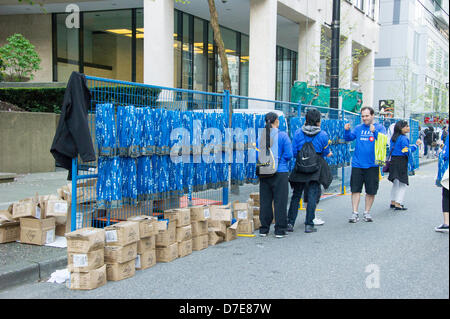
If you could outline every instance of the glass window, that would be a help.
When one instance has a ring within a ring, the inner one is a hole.
[[[375,15],[376,0],[368,0],[368,5],[369,5],[367,14],[369,14],[367,15],[373,19],[374,19]]]
[[[208,91],[211,92],[215,92],[216,90],[216,75],[215,77],[216,71],[215,53],[216,47],[215,49],[214,42],[213,31],[209,24],[208,25]]]
[[[430,39],[428,39],[427,48],[427,64],[430,68],[434,69],[434,48],[433,41]]]
[[[354,3],[355,7],[356,7],[361,10],[364,11],[364,0],[355,0]]]
[[[84,73],[88,75],[122,80],[127,81],[131,81],[132,64],[132,29],[131,10],[113,10],[115,11],[93,12],[84,12],[84,30],[83,37],[84,47]]]
[[[246,35],[241,34],[241,47],[240,70],[240,95],[244,96],[248,96],[248,90],[249,68],[249,37]]]
[[[418,32],[414,31],[413,54],[413,60],[417,65],[419,62],[419,43],[420,37]]]
[[[136,12],[136,82],[143,83],[144,81],[144,62],[143,64],[144,56],[144,26],[143,13],[143,9],[137,9]]]
[[[331,57],[331,31],[323,27],[321,29],[320,58],[319,77],[319,84],[330,84],[330,79]]]
[[[183,12],[183,19],[182,24],[183,28],[182,41],[182,88],[187,89],[192,89],[193,85],[193,74],[192,70],[193,56],[193,45],[191,37],[191,25],[190,20],[192,16],[191,16]]]
[[[225,52],[227,57],[229,73],[231,84],[231,94],[239,94],[239,54],[237,51],[237,37],[238,33],[229,29],[221,27],[221,33],[225,48]],[[222,69],[221,61],[219,56],[217,53],[217,92],[223,92]]]
[[[79,71],[79,29],[75,28],[66,28],[66,20],[69,14],[57,14],[56,19],[56,24],[57,44],[56,53],[57,81],[64,82],[68,81],[70,76],[73,71]]]
[[[203,20],[194,17],[194,78],[194,82],[193,89],[196,90],[204,91],[207,89],[206,80],[207,54],[207,53],[204,47],[204,24]]]
[[[174,74],[174,87],[178,88],[182,88],[181,74],[182,74],[181,70],[182,46],[182,25],[180,20],[182,19],[182,12],[175,10],[174,17]]]

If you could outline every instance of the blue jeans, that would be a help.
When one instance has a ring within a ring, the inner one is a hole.
[[[315,212],[317,204],[321,194],[321,190],[319,182],[312,181],[307,184],[305,183],[299,183],[291,182],[291,187],[293,188],[293,192],[288,213],[288,224],[294,225],[298,214],[299,204],[301,198],[304,191],[305,191],[305,195],[308,199],[308,202],[306,210],[306,214],[305,225],[309,225],[314,226]]]

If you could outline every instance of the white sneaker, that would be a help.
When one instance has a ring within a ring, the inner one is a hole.
[[[319,218],[315,218],[313,221],[314,225],[317,226],[323,225],[325,222]]]

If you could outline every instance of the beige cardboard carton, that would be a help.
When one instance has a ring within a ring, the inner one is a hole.
[[[117,281],[129,278],[134,276],[135,274],[135,258],[132,259],[132,260],[122,263],[106,264],[106,268],[107,280],[110,281]]]
[[[20,237],[20,222],[12,218],[12,215],[6,210],[1,210],[0,213],[0,243],[5,243],[18,241]]]
[[[209,242],[209,235],[207,234],[205,235],[203,235],[192,238],[192,249],[193,251],[197,251],[202,250],[208,248]]]
[[[137,242],[139,239],[139,223],[134,222],[130,221],[124,221],[113,225],[105,227],[105,237],[106,245],[111,246],[125,246],[131,243]]]
[[[139,238],[145,238],[156,235],[158,231],[155,224],[157,222],[157,218],[152,216],[140,215],[142,216],[133,216],[128,218],[127,220],[129,221],[138,222],[139,224]]]
[[[135,266],[136,270],[143,270],[151,267],[155,265],[156,263],[156,250],[152,249],[154,250],[149,250],[137,255],[135,262]]]
[[[174,243],[166,247],[157,247],[156,250],[156,261],[159,262],[170,262],[178,258],[178,243]]]
[[[55,232],[56,236],[65,236],[66,233],[71,232],[69,231],[71,230],[67,231],[67,224],[56,224],[55,228]]]
[[[106,284],[107,279],[106,278],[106,264],[97,269],[91,270],[88,272],[74,272],[70,274],[70,280],[67,286],[71,289],[80,290],[89,290],[97,288],[102,286]]]
[[[210,246],[215,245],[223,241],[224,239],[224,237],[217,234],[218,233],[214,231],[210,231],[208,234],[208,242]]]
[[[55,217],[56,219],[57,224],[64,224],[66,223],[67,213],[70,208],[67,201],[66,200],[56,199],[49,199],[41,202],[41,209],[45,210],[45,215],[48,217]]]
[[[44,219],[46,218],[45,213],[45,211],[41,210],[41,208],[35,198],[29,198],[31,199],[26,199],[13,204],[12,209],[12,216],[16,219],[24,217],[33,217],[39,219]]]
[[[192,239],[188,239],[190,240],[183,241],[178,243],[178,257],[183,257],[191,254],[192,252]]]
[[[168,222],[164,220],[159,221],[159,219],[155,224],[154,226],[156,229],[158,233],[160,233],[165,232],[168,226]],[[175,224],[176,226],[176,223]]]
[[[176,240],[178,243],[192,239],[192,229],[191,225],[187,225],[182,227],[176,228]]]
[[[159,232],[156,236],[156,246],[159,247],[166,247],[171,245],[176,242],[176,226],[175,228],[176,222],[174,221],[170,221],[166,230],[162,232]]]
[[[78,253],[68,252],[68,268],[69,272],[87,272],[91,270],[97,269],[104,265],[104,251],[101,247],[100,249],[94,250],[87,253]]]
[[[39,245],[43,245],[51,243],[55,241],[55,219],[52,217],[44,219],[38,219],[30,217],[20,218],[20,242],[23,243]]]
[[[253,206],[258,206],[259,208],[260,204],[260,196],[259,192],[254,192],[256,193],[252,193],[251,192],[250,197],[253,201]]]
[[[208,232],[208,226],[210,221],[206,220],[204,221],[195,221],[191,222],[192,237],[194,237],[207,234]]]
[[[90,251],[99,249],[103,249],[105,242],[105,230],[100,228],[86,227],[77,230],[66,234],[65,236],[67,240],[67,252],[86,253]]]
[[[229,208],[220,208],[215,206],[211,206],[210,208],[210,212],[211,216],[210,219],[216,221],[223,221],[227,223],[229,225],[231,224],[232,216],[232,210]]]
[[[254,229],[257,230],[260,228],[261,224],[259,217],[260,216],[253,216]]]
[[[191,222],[198,221],[207,221],[210,217],[210,211],[209,206],[205,205],[200,205],[202,206],[196,206],[190,207],[190,212]]]
[[[156,236],[152,236],[144,238],[143,238],[138,241],[137,244],[137,253],[139,254],[143,254],[148,251],[156,249]]]
[[[169,219],[170,221],[175,220],[176,222],[176,227],[181,227],[185,226],[190,225],[191,220],[190,219],[190,209],[188,208],[177,209],[167,210],[164,213],[164,217],[165,219]]]
[[[218,235],[223,236],[225,236],[227,231],[227,223],[223,221],[210,220],[208,223],[208,231],[214,231],[218,233]]]
[[[245,220],[241,220],[238,222],[237,233],[240,234],[253,234],[254,230],[254,224],[253,220],[249,221]]]
[[[252,208],[253,214],[253,216],[259,216],[260,214],[260,208],[258,207],[253,206]]]
[[[235,222],[234,224],[229,227],[227,227],[226,232],[226,234],[223,240],[227,242],[232,240],[237,239],[237,232],[238,222]]]
[[[137,255],[137,242],[124,246],[104,246],[104,254],[105,258],[104,262],[108,264],[123,263],[135,259]]]

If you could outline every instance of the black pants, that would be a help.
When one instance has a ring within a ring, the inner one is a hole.
[[[296,183],[292,182],[291,187],[293,188],[293,192],[288,213],[288,224],[294,225],[298,214],[299,202],[302,196],[303,192],[305,192],[304,197],[306,197],[310,200],[307,205],[306,212],[305,225],[309,225],[314,226],[314,222],[316,206],[320,198],[321,192],[320,184],[316,181],[312,181],[308,183]]]
[[[448,213],[449,211],[449,190],[444,187],[442,187],[443,191],[442,192],[442,211]]]
[[[288,177],[289,173],[276,173],[274,176],[266,178],[260,178],[259,188],[260,190],[260,220],[261,224],[260,229],[260,233],[268,233],[275,213],[275,235],[284,235],[287,227],[287,205],[289,188],[288,190]],[[273,202],[275,211],[273,211],[272,202]]]

